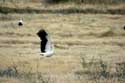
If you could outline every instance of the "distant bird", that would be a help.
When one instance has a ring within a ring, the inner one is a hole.
[[[18,26],[23,26],[23,20],[21,18],[18,22]]]
[[[48,57],[53,55],[54,51],[54,46],[53,46],[47,33],[44,29],[42,29],[38,31],[37,34],[39,37],[41,41],[41,45],[40,50],[41,48],[41,53],[39,53],[43,56],[44,56]]]
[[[123,28],[125,31],[125,26]]]

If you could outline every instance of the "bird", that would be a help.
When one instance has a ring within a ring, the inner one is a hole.
[[[47,37],[48,41],[45,47],[45,52],[43,52],[39,53],[43,56],[49,57],[53,55],[54,53],[54,46],[51,42],[49,38],[48,39]]]
[[[40,47],[42,48],[40,48],[41,52],[40,55],[48,57],[52,56],[54,53],[54,46],[51,41],[50,37],[47,32],[43,29],[42,29],[38,31],[37,34],[41,41]]]
[[[125,31],[125,26],[123,28]]]
[[[23,20],[21,18],[18,22],[18,26],[23,26]]]

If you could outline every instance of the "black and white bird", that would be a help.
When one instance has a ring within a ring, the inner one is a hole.
[[[42,29],[38,31],[37,34],[39,37],[41,41],[41,45],[40,50],[41,48],[41,53],[39,53],[43,56],[49,57],[53,55],[54,51],[54,47],[53,44],[52,44],[48,34],[47,33],[44,29]]]
[[[18,26],[23,26],[23,20],[21,18],[18,22]]]

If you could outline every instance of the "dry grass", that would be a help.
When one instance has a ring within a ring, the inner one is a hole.
[[[41,3],[39,2],[40,3],[26,2],[25,3],[23,2],[18,3],[20,2],[9,2],[9,1],[4,3],[2,2],[0,2],[0,6],[1,5],[0,7],[6,7],[12,8],[25,9],[23,10],[28,9],[33,9],[44,10],[48,10],[46,9],[51,10],[62,10],[63,8],[63,10],[67,9],[71,9],[74,10],[72,9],[76,10],[77,9],[82,10],[89,9],[96,10],[100,10],[104,12],[108,10],[108,11],[113,10],[118,10],[116,9],[121,10],[124,12],[125,7],[124,3],[116,4],[88,4],[82,3],[84,4],[69,3],[62,4],[64,3],[62,3],[50,5],[50,4]]]
[[[6,78],[6,73],[4,77],[1,77],[0,82],[6,83],[7,82],[11,81],[11,83],[84,83],[82,82],[89,83],[124,83],[125,81],[125,80],[116,80],[112,82],[113,81],[109,79],[111,78],[101,79],[89,79],[90,76],[82,75],[81,74],[79,79],[79,76],[75,73],[82,70],[84,72],[89,67],[85,66],[85,70],[83,70],[83,66],[81,64],[81,57],[85,57],[84,58],[87,64],[88,63],[94,61],[98,61],[102,56],[103,61],[109,63],[107,64],[112,65],[116,63],[120,63],[124,62],[125,56],[124,57],[125,51],[124,52],[125,46],[125,38],[124,40],[125,32],[123,28],[123,27],[125,23],[125,16],[123,15],[95,14],[97,15],[91,14],[71,14],[67,15],[61,14],[9,14],[5,16],[6,15],[0,14],[0,18],[4,18],[6,20],[0,20],[0,66],[1,72],[6,71],[8,71],[8,69],[12,69],[16,67],[16,69],[18,72],[18,78],[14,77],[14,76]],[[39,39],[36,35],[37,31],[42,28],[46,29],[51,35],[52,39],[52,40],[55,46],[55,52],[54,56],[48,58],[44,57],[42,57],[38,54],[40,53],[39,46]],[[19,27],[17,26],[17,22],[19,18],[23,18],[24,22],[24,26],[23,27]],[[97,66],[96,68],[98,68],[99,63],[96,64],[92,66]],[[113,70],[116,67],[112,67]],[[28,79],[33,79],[31,80]]]

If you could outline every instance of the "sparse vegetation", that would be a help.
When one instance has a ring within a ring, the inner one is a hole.
[[[53,3],[59,3],[59,4],[51,5],[53,4],[48,5],[50,4],[45,4],[41,1],[42,2],[38,1],[37,0],[34,4],[34,1],[31,1],[29,0],[29,3],[26,1],[21,0],[21,1],[18,2],[14,1],[10,2],[12,1],[5,1],[4,3],[0,1],[1,6],[0,7],[0,13],[8,14],[9,13],[60,13],[64,14],[81,13],[85,13],[89,14],[87,13],[98,14],[98,13],[105,14],[123,14],[121,15],[125,14],[124,4],[125,2],[121,1],[118,1],[122,3],[118,4],[114,4],[110,5],[111,4],[105,4],[108,3],[113,3],[116,1],[104,0],[99,1],[101,0],[94,1],[92,0],[82,0],[84,1],[80,0],[43,0],[44,2]],[[83,4],[81,4],[71,3],[71,2],[75,2],[79,3],[83,2]],[[68,2],[70,3],[63,4],[65,3],[60,3],[58,2]],[[22,3],[24,3],[26,2],[29,4],[24,4]],[[24,5],[22,7],[22,4]],[[91,4],[92,3],[94,4]],[[98,4],[95,4],[96,3]]]
[[[66,2],[70,2],[79,3],[92,4],[114,4],[125,3],[125,1],[123,0],[43,0],[44,2],[51,3],[55,3]],[[40,0],[35,0],[38,1]]]
[[[114,82],[116,83],[124,81],[123,82],[125,81],[125,77],[124,72],[125,66],[124,62],[112,64],[108,64],[101,59],[94,61],[94,60],[93,58],[90,62],[86,62],[84,58],[82,56],[81,61],[82,59],[81,63],[83,70],[75,72],[75,74],[83,76],[87,75],[89,78],[88,79],[98,82],[99,82],[100,79],[106,79],[107,81],[106,82],[108,83],[108,82],[109,80],[112,81],[115,79],[119,79]],[[115,65],[116,66],[111,66],[111,65]],[[109,82],[110,83],[111,83],[113,82]],[[112,71],[113,70],[115,71]]]
[[[26,83],[49,83],[49,79],[48,79],[44,77],[43,77],[41,72],[32,73],[31,71],[26,72],[24,71],[26,70],[22,70],[25,72],[22,72],[19,71],[17,66],[16,65],[9,67],[0,69],[0,78],[4,78],[2,77],[7,78],[15,78],[21,80],[25,80]]]
[[[54,3],[67,2],[71,0],[69,0],[43,0],[44,2],[49,3]]]
[[[0,75],[1,77],[5,76],[8,77],[16,77],[18,73],[18,72],[16,68],[17,67],[9,67],[6,69],[0,69]]]

